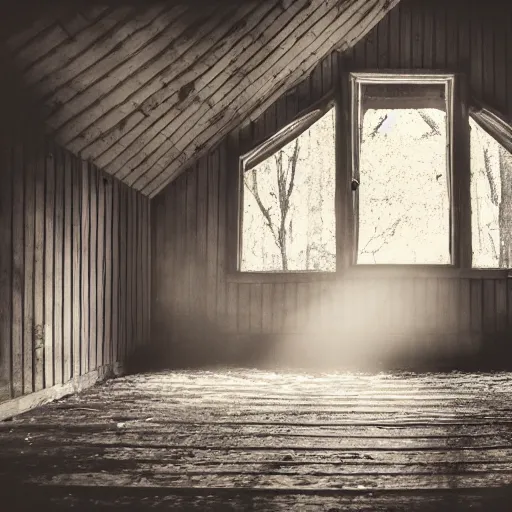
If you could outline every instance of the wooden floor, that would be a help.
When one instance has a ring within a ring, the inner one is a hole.
[[[129,376],[105,383],[83,393],[45,406],[0,425],[0,479],[5,510],[119,510],[208,510],[309,511],[512,510],[512,374],[404,374],[374,374],[274,372],[236,369],[216,371],[187,371]]]

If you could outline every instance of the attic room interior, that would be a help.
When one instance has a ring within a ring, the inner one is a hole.
[[[496,0],[51,0],[44,2],[8,0],[0,7],[0,151],[0,498],[5,510],[194,510],[409,511],[510,510],[512,489],[512,4]]]

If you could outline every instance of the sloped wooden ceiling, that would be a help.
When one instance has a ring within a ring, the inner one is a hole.
[[[38,8],[12,22],[11,33],[4,43],[4,48],[36,105],[41,105],[45,127],[60,144],[145,194],[153,196],[179,174],[181,170],[213,146],[234,127],[247,118],[254,118],[278,97],[308,73],[320,59],[333,50],[350,48],[369,31],[400,0],[274,0],[144,1],[68,1],[63,4],[55,1],[45,9]]]

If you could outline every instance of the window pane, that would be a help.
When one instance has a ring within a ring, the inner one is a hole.
[[[335,228],[335,110],[331,109],[319,120],[294,140],[252,169],[244,172],[242,219],[241,271],[334,271],[336,259]]]
[[[512,268],[512,155],[474,121],[470,117],[471,143],[471,193],[473,266],[480,268]]]
[[[450,197],[446,148],[447,140],[446,110],[444,106],[444,85],[372,85],[362,87],[359,169],[359,221],[358,264],[451,264],[450,247]]]

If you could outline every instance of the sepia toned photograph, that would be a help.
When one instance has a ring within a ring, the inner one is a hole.
[[[355,512],[512,512],[512,0],[1,0],[0,17],[0,511]]]

